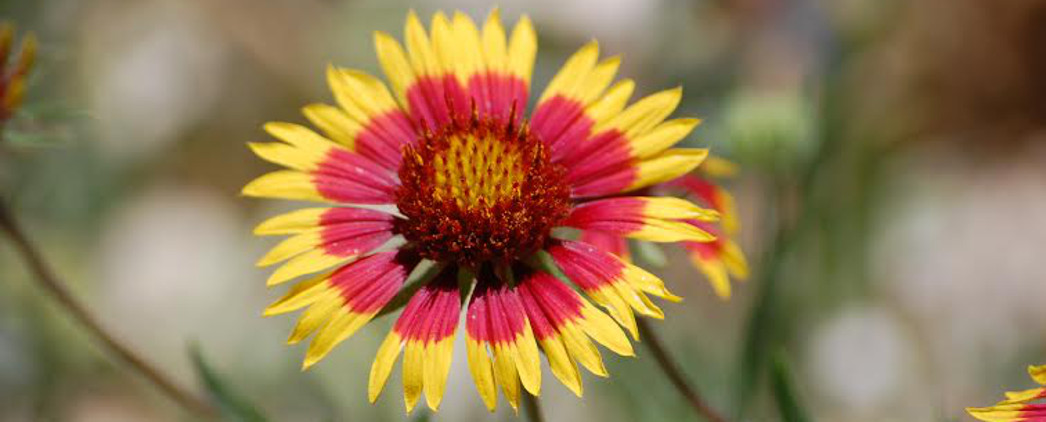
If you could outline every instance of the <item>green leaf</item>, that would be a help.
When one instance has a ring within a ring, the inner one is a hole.
[[[205,388],[210,400],[215,404],[219,411],[221,419],[227,421],[256,422],[268,421],[255,406],[232,391],[228,386],[205,360],[198,345],[192,345],[190,349],[190,355],[198,376]]]
[[[782,350],[775,355],[772,369],[771,380],[771,386],[780,417],[783,422],[807,422],[811,420],[804,408],[800,404],[796,395],[791,368],[785,354]]]

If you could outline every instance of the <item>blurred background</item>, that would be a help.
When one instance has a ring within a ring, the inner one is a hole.
[[[692,382],[733,420],[778,420],[768,384],[768,363],[775,356],[788,361],[799,400],[816,421],[969,421],[962,407],[994,403],[1004,390],[1029,388],[1025,365],[1046,363],[1046,4],[1040,0],[579,0],[500,1],[507,23],[526,12],[535,20],[540,42],[532,91],[537,94],[570,53],[595,37],[604,55],[624,55],[622,75],[638,81],[638,95],[681,84],[686,94],[676,115],[699,115],[706,122],[684,142],[736,161],[743,170],[727,184],[737,197],[743,223],[741,242],[753,266],[753,278],[735,287],[734,299],[721,302],[679,249],[666,248],[664,266],[649,264],[685,302],[664,305],[668,319],[654,323]],[[259,127],[268,120],[304,121],[297,110],[308,102],[331,102],[323,73],[328,62],[381,74],[371,44],[374,29],[400,35],[408,7],[425,17],[438,9],[460,9],[481,20],[493,6],[479,0],[135,0],[0,0],[0,17],[37,34],[42,44],[25,106],[0,145],[0,192],[60,275],[110,329],[189,388],[200,390],[188,350],[195,343],[223,380],[274,420],[404,420],[397,370],[384,397],[374,407],[366,402],[366,379],[375,350],[393,320],[379,319],[306,374],[298,370],[305,348],[283,345],[294,318],[261,318],[261,309],[278,294],[263,287],[266,274],[252,263],[272,242],[250,236],[252,225],[292,206],[240,197],[239,188],[272,167],[251,155],[244,143],[267,139]],[[179,421],[192,419],[137,376],[114,361],[38,288],[8,243],[0,241],[0,421]],[[542,399],[548,421],[699,421],[639,345],[636,360],[605,354],[611,378],[587,377],[583,401],[546,376]],[[503,401],[494,417],[486,412],[470,380],[461,343],[456,354],[443,407],[433,421],[517,420]]]

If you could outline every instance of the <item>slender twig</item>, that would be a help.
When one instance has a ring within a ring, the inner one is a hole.
[[[16,222],[4,203],[0,200],[0,231],[9,238],[31,271],[41,288],[47,291],[71,317],[85,328],[110,351],[151,382],[160,390],[180,405],[198,415],[209,418],[217,415],[214,407],[180,388],[159,370],[118,340],[103,328],[97,320],[64,286],[56,277],[41,255],[33,246]]]
[[[643,318],[637,318],[637,324],[640,330],[643,342],[651,352],[659,366],[679,393],[685,398],[694,411],[701,415],[710,422],[726,422],[725,418],[707,404],[697,391],[691,386],[682,373],[677,363],[671,358],[657,334]]]
[[[532,395],[526,391],[522,391],[524,411],[527,420],[530,422],[542,422],[545,421],[541,412],[540,404],[537,397]]]

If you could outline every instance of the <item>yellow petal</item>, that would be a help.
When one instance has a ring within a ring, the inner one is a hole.
[[[330,274],[324,274],[297,284],[289,290],[279,299],[268,306],[264,312],[264,316],[269,316],[281,314],[294,311],[306,306],[311,305],[322,300],[329,299],[339,294],[328,282]]]
[[[553,335],[540,341],[541,346],[544,351],[549,363],[550,368],[554,376],[579,397],[583,394],[582,380],[576,363],[569,355],[563,341],[559,335]]]
[[[255,264],[260,267],[266,267],[288,259],[310,250],[317,248],[321,242],[321,238],[319,230],[315,229],[295,235],[283,240],[274,247]]]
[[[453,335],[436,342],[431,342],[426,345],[426,360],[424,364],[424,391],[428,407],[433,411],[437,411],[444,395],[447,378],[451,365],[453,350],[454,336]]]
[[[341,256],[329,255],[321,249],[314,249],[306,252],[291,259],[273,272],[267,280],[267,286],[273,286],[293,279],[302,275],[314,273],[320,271],[345,263],[359,255]]]
[[[599,100],[587,106],[584,114],[592,118],[596,125],[604,124],[610,119],[619,114],[623,110],[634,91],[635,83],[630,79],[623,79],[612,86],[607,91]]]
[[[516,24],[510,37],[508,49],[508,67],[510,72],[521,77],[528,85],[530,81],[537,49],[537,38],[531,21],[528,16],[523,15]]]
[[[1037,399],[1044,394],[1044,388],[1034,388],[1026,390],[1014,392],[1005,392],[1006,400],[1000,403],[1008,404],[1017,403],[1025,403]]]
[[[255,179],[243,188],[242,194],[246,196],[315,201],[322,202],[326,201],[316,189],[312,176],[308,174],[289,170],[281,170],[265,174]]]
[[[1042,385],[1046,385],[1046,365],[1040,365],[1038,366],[1029,366],[1028,371],[1033,380]]]
[[[454,74],[459,76],[457,70],[457,59],[456,55],[457,41],[449,20],[443,12],[438,12],[433,15],[431,26],[432,45],[440,68],[444,74]]]
[[[626,236],[631,238],[653,242],[675,242],[684,241],[707,242],[714,240],[716,238],[707,232],[689,223],[678,221],[668,221],[648,218],[644,219],[644,223],[641,229],[627,234]]]
[[[710,177],[717,178],[722,178],[734,176],[738,171],[738,165],[720,157],[710,156],[702,165],[699,169],[701,172]]]
[[[596,341],[611,350],[620,355],[633,357],[634,353],[630,342],[624,333],[616,323],[608,316],[585,301],[581,313],[581,317],[578,321],[578,324],[584,332]]]
[[[333,146],[332,142],[314,131],[304,126],[296,124],[284,122],[268,122],[262,128],[272,136],[286,143],[302,149],[310,150],[314,149],[325,150]]]
[[[629,306],[618,292],[617,286],[612,285],[620,283],[615,282],[610,285],[605,285],[596,290],[586,291],[588,295],[593,301],[607,309],[608,314],[629,331],[633,338],[638,338],[638,330],[633,312]]]
[[[592,41],[582,47],[569,58],[567,60],[559,71],[551,80],[540,98],[539,103],[558,95],[569,95],[589,74],[595,65],[598,58],[599,50],[597,41]]]
[[[16,77],[9,81],[7,86],[5,95],[2,99],[4,108],[8,110],[15,110],[22,102],[26,88],[25,77]]]
[[[469,367],[473,379],[481,398],[488,409],[492,412],[496,409],[497,394],[491,359],[485,346],[481,343],[471,338],[467,338],[466,343]]]
[[[643,215],[650,218],[674,220],[686,220],[693,219],[707,222],[716,221],[718,218],[718,213],[713,210],[702,208],[690,201],[681,198],[667,197],[641,197],[644,202]]]
[[[682,299],[668,291],[663,281],[658,277],[635,265],[626,262],[621,277],[644,292],[670,301],[677,302]]]
[[[720,299],[727,300],[731,297],[731,285],[727,270],[721,261],[717,259],[702,259],[695,253],[691,254],[693,263],[705,276]]]
[[[470,77],[486,69],[483,58],[479,31],[470,17],[460,12],[455,12],[453,16],[453,28],[456,40],[456,63],[459,74],[464,77],[463,83],[467,86]]]
[[[364,122],[369,121],[370,117],[382,115],[391,110],[395,110],[398,106],[385,84],[379,79],[365,72],[353,69],[339,69],[338,71],[349,90],[348,94],[354,103],[362,109],[367,116],[357,121]]]
[[[289,145],[275,142],[257,143],[248,143],[249,148],[258,156],[267,161],[296,170],[307,172],[316,170],[325,157],[326,151],[322,150],[308,149],[302,149]]]
[[[407,413],[412,411],[419,399],[423,390],[424,382],[424,369],[425,357],[424,344],[418,341],[412,340],[407,340],[404,347],[403,370],[403,381],[405,405]]]
[[[627,190],[632,190],[674,179],[688,173],[698,166],[708,155],[708,149],[675,148],[661,153],[648,160],[638,163],[638,177]]]
[[[728,192],[724,190],[720,190],[718,194],[721,208],[721,224],[726,234],[733,235],[739,231],[740,227],[740,223],[737,218],[736,206],[734,197]]]
[[[578,99],[581,103],[586,105],[597,99],[610,84],[614,77],[620,65],[621,60],[619,56],[615,56],[604,60],[595,66],[588,75],[581,80],[571,94],[573,97]]]
[[[536,341],[532,332],[529,320],[524,325],[522,334],[517,337],[514,346],[517,357],[516,364],[520,379],[525,389],[533,395],[536,396],[540,394],[541,384],[541,376],[540,359]]]
[[[418,76],[436,75],[442,72],[437,58],[427,33],[423,25],[418,18],[415,12],[412,9],[408,14],[405,30],[406,45],[412,66]]]
[[[340,310],[344,302],[340,295],[329,295],[322,298],[314,303],[301,314],[288,340],[288,344],[296,344],[306,338],[330,320],[336,311]]]
[[[496,344],[492,347],[494,354],[494,365],[493,365],[495,380],[501,387],[510,405],[514,409],[518,409],[520,387],[516,360],[516,354],[514,350],[506,344]]]
[[[608,375],[600,355],[598,351],[581,329],[574,322],[568,322],[559,327],[558,331],[563,341],[564,346],[572,358],[583,366],[592,373],[598,376],[605,377]]]
[[[370,372],[368,384],[368,399],[370,403],[375,403],[382,391],[390,374],[395,362],[401,351],[403,344],[402,338],[394,331],[390,331],[378,350]]]
[[[302,111],[306,118],[314,125],[319,128],[332,140],[350,150],[354,149],[356,136],[363,130],[362,124],[353,119],[341,109],[327,104],[314,103],[303,107]]]
[[[681,118],[667,121],[662,123],[649,132],[645,134],[635,138],[630,143],[633,155],[641,159],[646,159],[671,147],[677,143],[685,137],[700,123],[700,119],[692,118]]]
[[[661,91],[643,98],[623,111],[619,115],[603,124],[593,128],[593,132],[597,133],[610,129],[615,129],[632,139],[646,132],[665,119],[675,109],[682,97],[682,88],[677,88]]]
[[[611,285],[616,291],[619,297],[623,299],[628,305],[629,310],[634,309],[643,315],[658,319],[663,319],[664,315],[661,309],[648,300],[644,300],[645,296],[635,287],[627,282],[622,280],[614,283]],[[634,339],[638,339],[638,331],[632,329],[632,327],[626,326],[631,332]]]
[[[748,264],[742,251],[738,245],[733,241],[728,239],[723,241],[723,251],[721,257],[731,275],[741,281],[745,280],[749,274]]]
[[[264,221],[254,228],[253,233],[258,236],[273,235],[298,234],[318,227],[323,214],[331,208],[305,208],[272,217]]]
[[[966,411],[973,417],[980,420],[988,422],[1019,422],[1023,405],[997,405],[997,406],[982,408],[966,408]]]
[[[488,69],[496,71],[502,71],[506,69],[508,65],[507,54],[506,35],[505,30],[500,20],[500,15],[498,9],[494,7],[483,26],[482,35],[483,50],[484,60]]]
[[[338,344],[352,335],[373,317],[375,313],[356,313],[346,309],[341,309],[334,313],[334,317],[324,326],[320,330],[307,349],[305,360],[303,364],[303,369],[307,369],[325,356]]]
[[[405,52],[399,42],[389,35],[383,32],[378,31],[374,33],[375,47],[381,66],[393,89],[400,104],[406,105],[406,89],[411,86],[415,78],[414,74]]]

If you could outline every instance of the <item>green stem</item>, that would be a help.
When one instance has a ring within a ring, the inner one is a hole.
[[[657,334],[643,318],[637,318],[637,324],[640,330],[643,342],[650,351],[661,369],[679,393],[684,397],[695,412],[701,415],[710,422],[726,422],[725,418],[712,408],[690,384],[682,373],[678,365],[671,357]]]
[[[180,388],[159,370],[118,340],[104,329],[93,315],[61,283],[39,253],[33,246],[16,222],[5,204],[0,200],[0,232],[7,235],[29,268],[41,288],[49,293],[67,313],[108,349],[174,401],[188,410],[203,417],[212,418],[217,414],[214,407]]]
[[[524,391],[522,392],[523,398],[523,405],[526,418],[529,422],[542,422],[545,421],[541,412],[540,404],[537,397],[530,394],[529,392]]]

